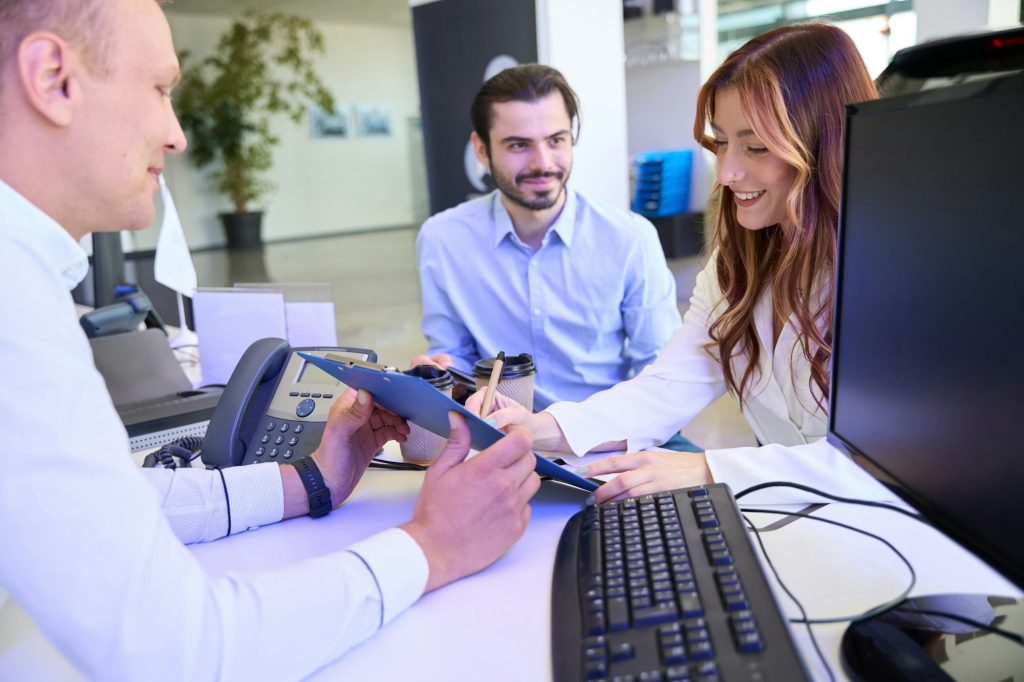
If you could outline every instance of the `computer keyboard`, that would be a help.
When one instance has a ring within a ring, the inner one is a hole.
[[[787,629],[741,519],[730,489],[722,483],[623,500],[588,508],[571,517],[562,534],[557,552],[553,579],[552,624],[554,679],[558,682],[581,680],[633,682],[776,680],[786,682],[809,679]]]

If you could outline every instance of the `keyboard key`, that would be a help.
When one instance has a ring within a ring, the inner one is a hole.
[[[704,614],[704,610],[699,597],[696,592],[691,592],[687,593],[680,593],[680,609],[683,617],[700,616]]]
[[[686,632],[687,643],[694,644],[700,642],[708,641],[710,637],[708,630],[705,628],[697,628],[693,629],[688,629]]]
[[[607,674],[608,670],[608,666],[606,662],[602,661],[588,661],[585,665],[585,675],[587,680],[596,680],[604,678]]]
[[[621,642],[612,646],[610,653],[612,661],[616,661],[616,662],[633,659],[635,653],[633,647],[627,642]]]
[[[629,616],[627,603],[625,597],[618,597],[608,599],[608,627],[610,631],[618,631],[627,629],[629,626]]]
[[[736,641],[738,649],[744,653],[754,653],[762,651],[764,646],[759,634],[756,632],[747,632],[741,633],[736,636]]]
[[[710,641],[704,640],[706,641],[699,641],[687,646],[690,657],[694,660],[708,660],[712,658],[714,654],[712,646]]]
[[[666,668],[665,672],[665,680],[668,682],[688,682],[692,679],[688,668],[684,666],[674,666]]]
[[[584,632],[589,635],[595,635],[604,634],[606,630],[606,623],[604,614],[600,613],[587,613],[584,618]]]
[[[666,666],[671,665],[676,665],[686,663],[687,659],[686,655],[686,651],[684,647],[680,645],[665,647],[662,650],[662,661]]]
[[[669,634],[661,635],[659,640],[662,646],[662,647],[681,646],[684,642],[682,634],[678,633]]]
[[[644,608],[633,608],[633,614],[634,626],[652,625],[669,621],[674,619],[678,616],[678,612],[674,604],[659,604]]]
[[[709,661],[701,664],[696,671],[696,680],[703,682],[713,682],[718,680],[718,674],[717,665],[713,662]]]

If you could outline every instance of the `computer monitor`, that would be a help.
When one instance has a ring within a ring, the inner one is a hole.
[[[1024,73],[866,103],[849,107],[839,234],[828,441],[850,453],[857,462],[921,511],[928,521],[974,553],[1019,587],[1024,585],[1024,297]]]

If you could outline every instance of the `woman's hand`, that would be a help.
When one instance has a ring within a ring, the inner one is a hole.
[[[610,457],[594,462],[576,472],[587,477],[618,473],[616,477],[598,488],[593,494],[595,503],[618,500],[652,493],[705,484],[714,482],[703,453],[677,452],[640,452]]]
[[[492,423],[497,428],[507,433],[516,427],[524,427],[532,414],[527,408],[514,400],[497,392],[494,395],[492,411],[486,416],[481,414],[482,407],[486,391],[482,389],[469,396],[466,401],[465,406],[472,413]]]
[[[478,390],[467,399],[465,406],[469,411],[483,418],[492,425],[507,434],[517,429],[525,429],[532,435],[534,448],[542,451],[566,453],[571,451],[556,420],[546,412],[532,413],[525,407],[508,397],[498,393],[494,393],[494,405],[491,413],[485,416],[480,415],[484,398],[485,390]]]

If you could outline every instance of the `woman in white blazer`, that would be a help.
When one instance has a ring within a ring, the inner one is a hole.
[[[587,466],[586,476],[624,472],[595,492],[596,502],[708,482],[726,481],[736,490],[768,480],[798,481],[842,494],[865,494],[865,477],[826,442],[834,269],[842,154],[842,136],[846,104],[877,98],[876,89],[851,38],[834,26],[817,23],[783,27],[756,37],[730,55],[699,91],[694,132],[698,143],[717,154],[718,174],[713,192],[716,228],[710,262],[698,277],[682,327],[654,362],[633,378],[578,403],[560,402],[535,415],[504,399],[488,418],[502,430],[524,426],[533,432],[537,450],[580,454],[610,449],[643,450],[666,440],[727,390],[738,398],[744,415],[763,446],[692,453],[650,452],[611,457]],[[478,397],[468,407],[479,410]]]

